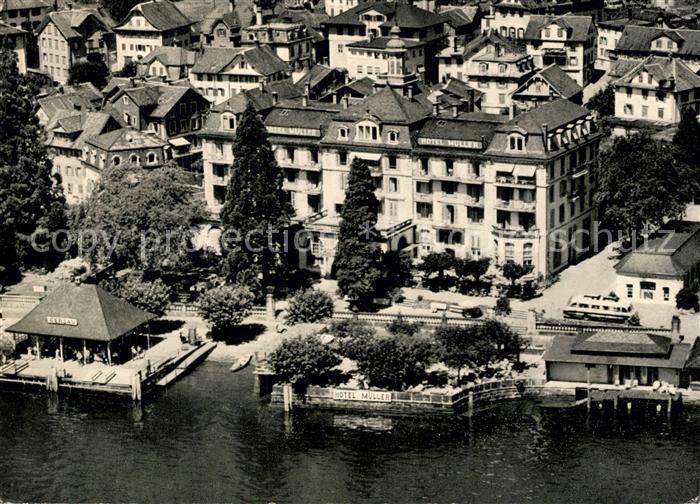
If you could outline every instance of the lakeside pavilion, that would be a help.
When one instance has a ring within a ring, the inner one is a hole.
[[[71,359],[80,360],[84,365],[90,362],[89,357],[98,357],[111,366],[114,357],[119,356],[121,361],[131,359],[130,349],[141,328],[150,321],[156,318],[156,315],[140,309],[104,290],[96,285],[67,285],[59,288],[45,298],[21,320],[5,330],[13,335],[16,351],[21,343],[28,354],[34,354],[36,358],[57,358],[62,361]]]

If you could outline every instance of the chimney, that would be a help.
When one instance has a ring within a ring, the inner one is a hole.
[[[376,81],[372,83],[372,93],[375,94],[377,93],[379,86],[377,82]]]
[[[272,102],[273,106],[277,105],[278,103],[278,93],[275,91],[274,90],[271,94],[272,98]]]
[[[470,89],[467,90],[468,100],[468,112],[474,112],[475,106],[475,94],[474,90]]]
[[[512,102],[508,108],[509,120],[513,120],[515,115],[515,107],[513,103]]]
[[[308,97],[307,98],[307,99],[310,98],[311,92],[311,86],[309,82],[307,82],[304,87],[304,96]]]
[[[459,111],[458,107],[457,105],[453,105],[452,108],[452,117],[454,118],[458,117]]]
[[[410,100],[414,99],[413,98],[413,88],[412,86],[408,86],[407,91],[407,95]]]
[[[344,95],[343,98],[343,108],[346,109],[349,107],[349,97],[348,95]]]
[[[338,102],[338,96],[336,92],[332,93],[332,102],[333,104],[337,104]]]
[[[259,84],[259,88],[262,93],[265,93],[266,91],[265,81],[263,80],[261,80]]]
[[[259,5],[255,5],[254,7],[255,17],[255,25],[258,26],[263,25],[263,16],[262,9]]]
[[[458,48],[458,41],[457,36],[454,36],[453,39],[453,50],[456,52]]]
[[[548,125],[547,123],[543,123],[542,125],[541,123],[541,128],[543,136],[543,143],[545,151],[549,151],[548,146],[549,146],[548,141]]]
[[[439,114],[439,105],[437,102],[433,104],[433,116],[438,116]]]
[[[229,12],[233,13],[234,11],[235,13],[235,0],[230,0],[229,3]]]
[[[671,336],[672,340],[679,340],[683,337],[680,336],[680,327],[681,323],[680,318],[678,315],[673,315],[671,323]]]

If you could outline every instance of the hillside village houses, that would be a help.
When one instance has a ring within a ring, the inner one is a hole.
[[[629,25],[624,30],[620,39],[615,48],[611,53],[611,58],[621,61],[626,60],[641,60],[649,56],[673,56],[683,61],[694,72],[700,71],[700,30],[674,29]]]
[[[144,78],[151,77],[159,77],[166,82],[173,83],[182,80],[187,80],[189,76],[189,70],[194,66],[197,57],[197,53],[193,51],[179,47],[158,47],[142,59],[138,60],[137,69],[137,75]]]
[[[26,31],[31,32],[37,28],[41,23],[44,17],[52,8],[52,1],[48,0],[0,0],[0,20],[5,22],[13,27],[20,28]]]
[[[17,57],[18,67],[20,73],[26,73],[27,69],[27,31],[14,27],[6,23],[0,21],[0,42],[2,46],[11,48],[15,53]]]
[[[240,45],[240,37],[241,23],[235,8],[235,0],[230,0],[228,11],[223,13],[216,12],[206,16],[199,24],[200,40],[201,45],[212,47],[235,47]]]
[[[481,111],[495,114],[506,113],[511,105],[511,95],[534,71],[533,58],[521,47],[494,32],[488,32],[461,46],[454,37],[450,46],[442,50],[438,55],[439,75],[441,81],[454,77],[465,82],[482,93]]]
[[[193,21],[188,18],[180,11],[176,5],[168,0],[151,0],[134,6],[124,20],[112,28],[116,36],[117,56],[117,69],[123,68],[126,63],[144,57],[157,47],[168,46],[174,46],[189,48],[193,45],[194,38]]]
[[[677,58],[650,56],[638,64],[621,78],[613,82],[615,93],[615,116],[612,120],[613,131],[617,136],[637,131],[643,128],[664,129],[679,123],[684,109],[689,107],[700,113],[700,77],[696,74],[681,60]]]
[[[64,85],[68,82],[69,70],[73,64],[95,56],[104,62],[109,69],[111,65],[111,56],[114,49],[114,42],[113,35],[104,20],[96,10],[81,10],[67,9],[67,10],[52,12],[47,15],[37,29],[40,69],[51,76],[54,81]]]
[[[599,70],[607,71],[612,68],[614,53],[621,38],[625,27],[630,25],[647,26],[653,26],[653,22],[634,18],[624,17],[602,21],[596,24],[598,31],[598,53],[595,62],[595,68]]]
[[[533,75],[518,88],[513,92],[512,97],[513,105],[520,110],[527,110],[549,101],[562,98],[578,104],[582,104],[583,98],[583,88],[576,83],[569,75],[556,64],[551,65],[539,71]]]

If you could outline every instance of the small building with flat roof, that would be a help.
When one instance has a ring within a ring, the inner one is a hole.
[[[700,223],[683,221],[671,221],[665,224],[642,245],[622,258],[615,267],[616,271],[616,292],[621,299],[626,299],[633,303],[657,303],[674,305],[677,293],[683,288],[695,285],[700,279]]]

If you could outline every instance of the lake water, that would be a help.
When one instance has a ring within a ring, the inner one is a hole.
[[[285,422],[284,413],[253,397],[253,377],[249,370],[234,375],[222,364],[206,363],[142,407],[76,395],[53,398],[40,394],[0,392],[0,500],[22,501],[255,502],[428,502],[684,502],[700,493],[700,411],[690,411],[669,426],[663,416],[657,420],[653,414],[628,419],[596,414],[587,419],[585,411],[544,410],[531,403],[512,403],[475,416],[471,428],[466,420],[389,419],[322,412],[295,411],[291,422]]]

